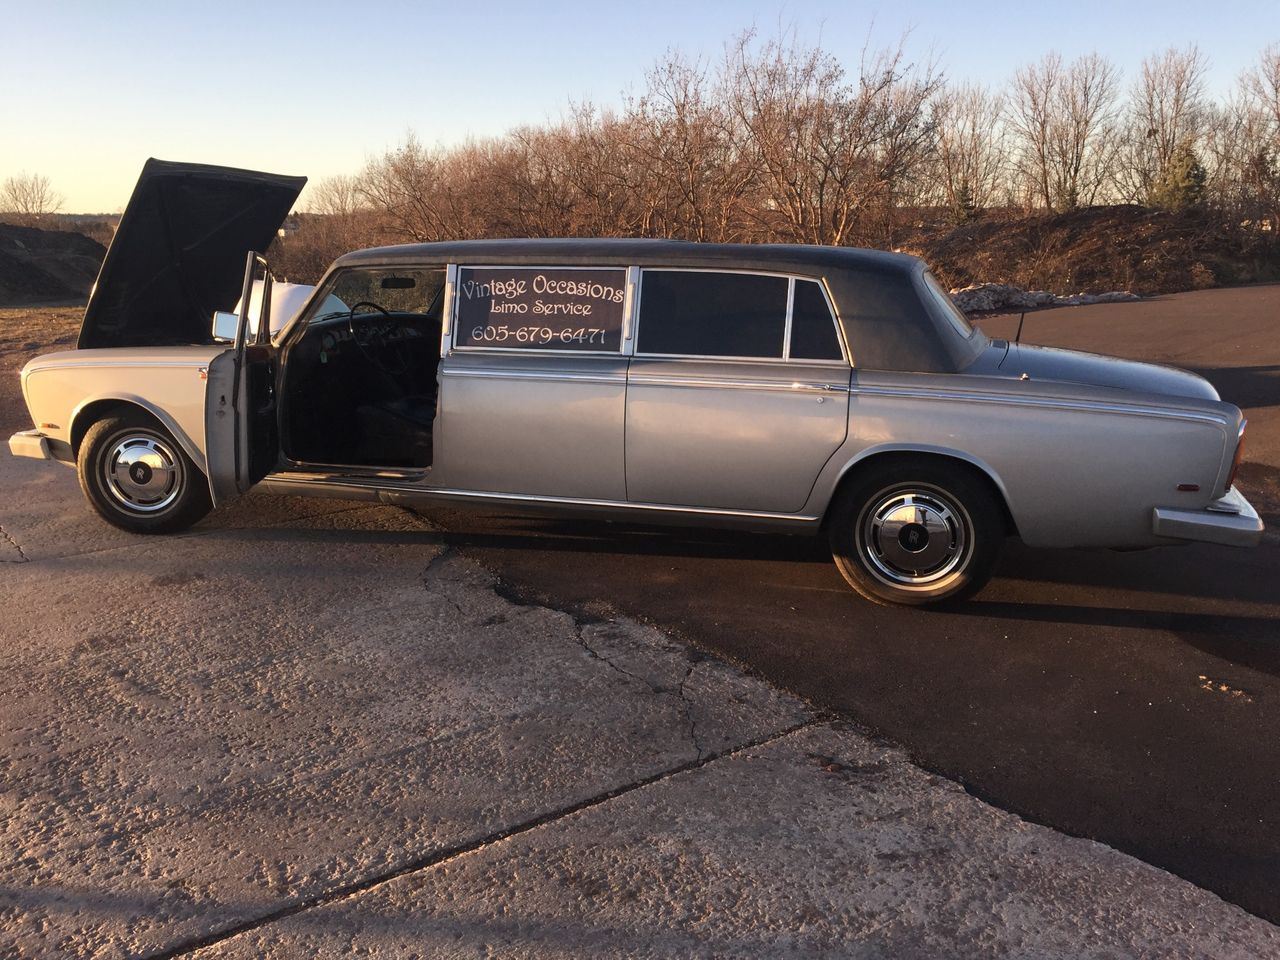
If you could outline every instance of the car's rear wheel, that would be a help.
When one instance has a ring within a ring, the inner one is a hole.
[[[165,428],[141,411],[127,411],[103,418],[92,425],[81,442],[77,459],[77,470],[82,490],[94,510],[112,525],[136,533],[169,533],[186,529],[207,514],[212,507],[206,477]]]
[[[827,527],[835,563],[847,582],[862,596],[880,603],[923,606],[972,597],[990,579],[1005,533],[1004,514],[989,483],[969,468],[925,458],[871,464],[850,479],[834,504]]]

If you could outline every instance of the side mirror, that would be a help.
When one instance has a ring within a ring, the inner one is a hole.
[[[214,313],[212,327],[212,336],[215,341],[219,342],[234,343],[239,325],[240,318],[236,313],[219,311]]]

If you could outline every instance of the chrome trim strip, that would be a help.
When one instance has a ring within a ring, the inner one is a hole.
[[[640,270],[638,266],[633,265],[626,268],[626,288],[624,308],[623,352],[629,354],[633,352],[632,342],[634,338],[638,305],[638,298]]]
[[[544,496],[488,491],[482,491],[391,482],[373,482],[369,480],[322,474],[272,473],[265,479],[274,484],[349,486],[358,490],[374,490],[391,493],[395,492],[418,495],[425,498],[472,499],[499,502],[511,502],[588,507],[751,519],[778,520],[812,523],[820,520],[820,516],[783,513],[605,500]]]
[[[442,366],[439,373],[442,377],[547,381],[552,382],[569,381],[626,384],[626,371],[615,374],[598,374],[574,372],[560,372],[498,368],[462,367],[454,366],[446,368]]]
[[[835,301],[828,288],[826,278],[819,279],[813,278],[804,278],[818,283],[837,333],[838,342],[842,353],[841,361],[848,365],[856,366],[855,359],[846,338],[843,324],[835,307]]]
[[[110,367],[121,368],[144,367],[181,368],[197,369],[206,365],[211,361],[207,356],[190,360],[126,360],[122,359],[102,360],[72,360],[43,363],[32,369],[31,373],[57,369],[96,367]],[[215,352],[215,356],[226,350],[227,346],[223,346]]]
[[[749,380],[703,377],[680,377],[637,374],[633,373],[628,380],[631,384],[675,387],[741,389],[748,390],[762,390],[788,392],[803,392],[827,394],[842,394],[850,391],[847,385],[829,382],[765,380]]]
[[[645,360],[692,360],[700,362],[755,363],[779,365],[783,364],[821,366],[834,366],[847,367],[847,362],[843,359],[818,360],[808,359],[793,359],[789,360],[779,357],[728,356],[703,354],[674,354],[636,353],[635,358]]]
[[[446,353],[448,345],[450,344],[454,327],[454,318],[458,269],[458,263],[448,263],[446,267],[446,280],[441,314],[442,322],[442,357]]]
[[[522,347],[512,348],[477,346],[455,346],[451,348],[451,355],[504,356],[572,357],[618,358],[627,356],[620,350],[605,350],[547,349],[539,347]]]
[[[796,283],[796,277],[790,276],[788,282],[784,327],[783,348],[783,359],[790,361]]]
[[[1104,401],[1071,400],[1066,398],[1036,397],[1018,397],[1002,394],[969,393],[960,391],[861,386],[852,388],[850,394],[901,398],[986,403],[1101,412],[1203,422],[1223,426],[1228,424],[1226,418],[1216,414]]]

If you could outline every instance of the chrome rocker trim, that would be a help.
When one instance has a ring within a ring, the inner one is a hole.
[[[349,478],[325,474],[273,473],[263,480],[261,486],[267,491],[289,495],[331,496],[349,498],[355,494],[364,499],[400,505],[449,503],[482,506],[518,506],[522,508],[546,508],[554,511],[573,510],[591,514],[613,515],[634,514],[638,522],[694,516],[715,520],[773,524],[811,529],[820,522],[821,516],[593,499],[546,496],[428,486],[392,481],[376,481],[366,478]]]

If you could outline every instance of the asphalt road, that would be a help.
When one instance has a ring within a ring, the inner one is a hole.
[[[1062,309],[1028,315],[1022,340],[1173,363],[1199,371],[1251,417],[1249,456],[1241,484],[1272,526],[1264,546],[1250,551],[1202,545],[1139,552],[1033,551],[1011,541],[991,585],[963,610],[928,612],[873,607],[846,590],[820,541],[533,520],[493,514],[432,511],[453,546],[499,574],[509,593],[589,615],[616,612],[647,620],[731,659],[901,745],[925,767],[962,782],[970,792],[1032,820],[1109,844],[1187,878],[1272,921],[1280,921],[1280,796],[1280,468],[1280,285],[1192,293],[1137,303]],[[1018,318],[993,318],[984,325],[995,336],[1012,335]]]

